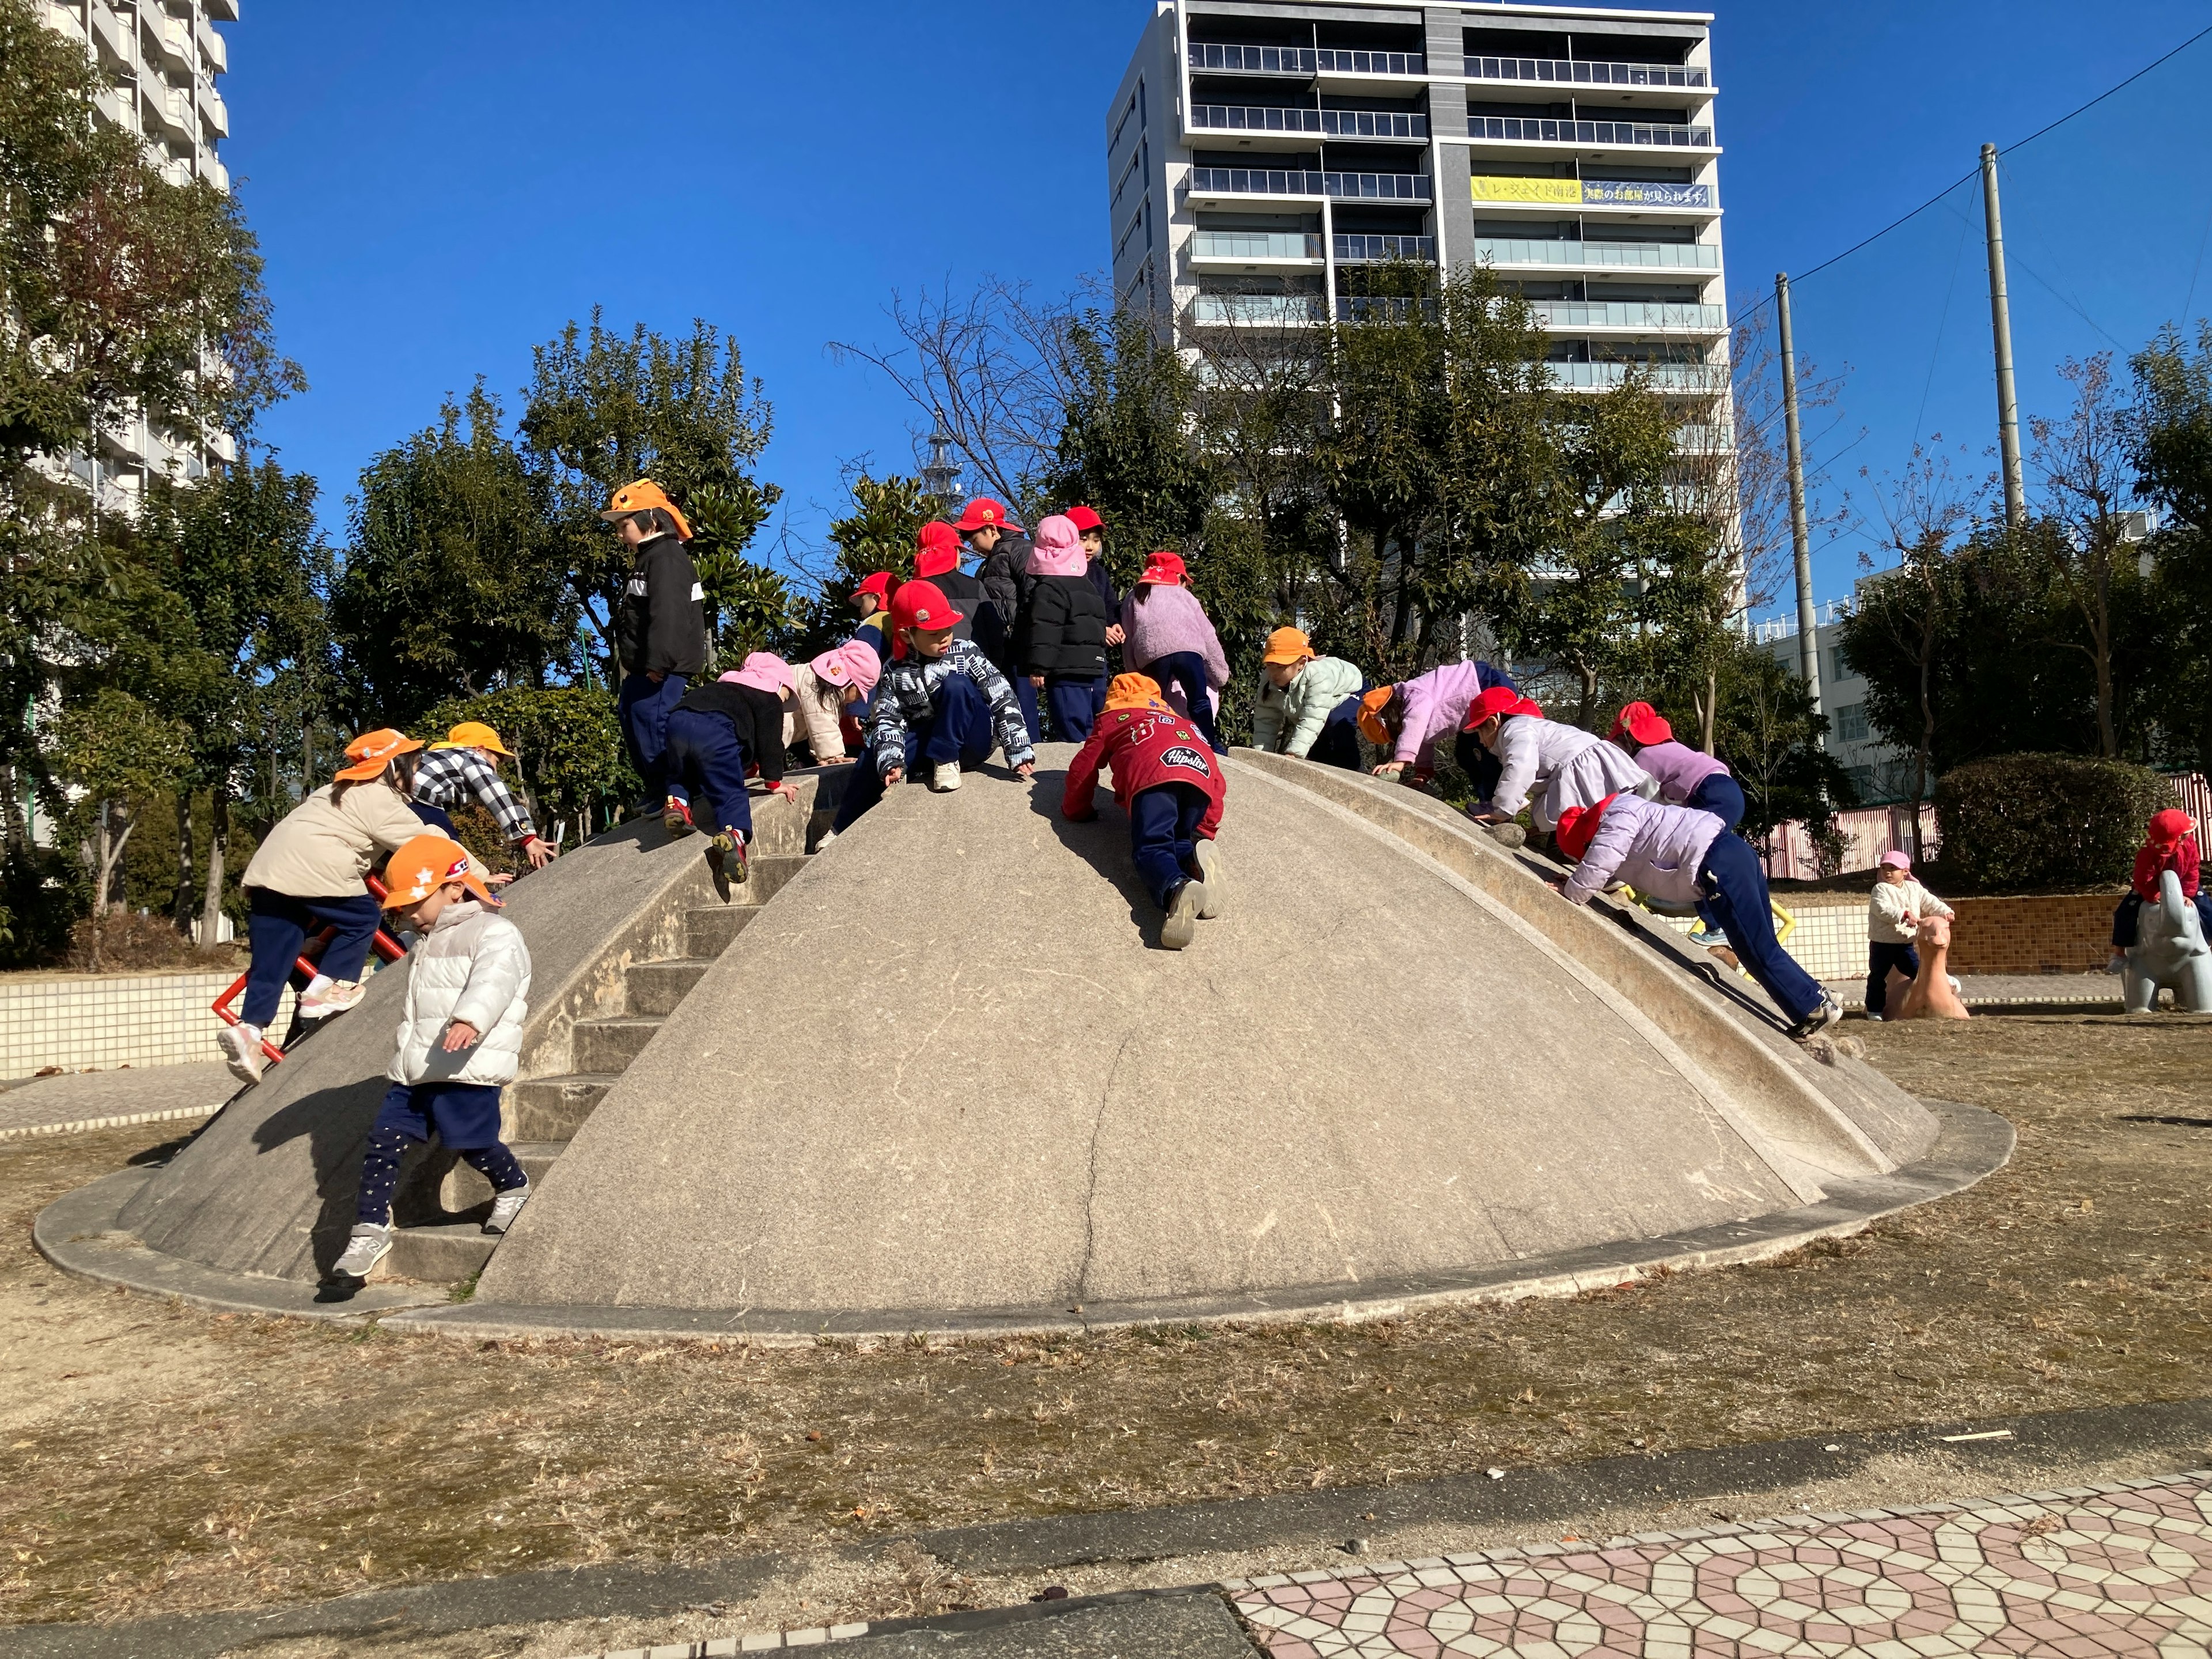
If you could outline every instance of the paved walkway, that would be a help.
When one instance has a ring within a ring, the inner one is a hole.
[[[220,1062],[100,1071],[39,1079],[0,1091],[0,1139],[134,1124],[203,1119],[218,1109],[240,1086]]]
[[[1740,1526],[1437,1558],[1358,1571],[1259,1578],[1225,1586],[1238,1613],[1262,1634],[1270,1659],[1511,1655],[1519,1659],[1773,1659],[1777,1655],[1927,1659],[1949,1655],[2154,1656],[2168,1659],[2212,1652],[2212,1474],[1915,1510],[1802,1515]]]
[[[2122,981],[2117,976],[2099,973],[2038,975],[1966,975],[1960,976],[1961,998],[1972,1008],[2024,1005],[2109,1005],[2109,1012],[2118,1012],[2122,1000]],[[1864,980],[1863,975],[1856,979],[1826,981],[1826,988],[1846,1008],[1856,1012],[1863,1008]]]

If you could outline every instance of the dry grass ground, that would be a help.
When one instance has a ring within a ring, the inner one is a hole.
[[[1407,1480],[1478,1468],[1984,1415],[2202,1395],[2212,1352],[2212,1022],[2154,1021],[2051,1018],[1863,1028],[1873,1060],[1914,1091],[1990,1107],[2018,1126],[2016,1161],[1972,1192],[1784,1261],[1582,1297],[1353,1327],[1146,1332],[1062,1341],[768,1351],[578,1342],[470,1346],[184,1310],[64,1278],[29,1249],[29,1219],[51,1198],[149,1149],[134,1130],[0,1146],[0,1623],[108,1618],[316,1598],[388,1583],[605,1559],[693,1559],[1037,1514]],[[863,1614],[934,1612],[958,1592],[921,1560]]]

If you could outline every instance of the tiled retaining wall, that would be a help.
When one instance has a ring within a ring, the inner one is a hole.
[[[0,1078],[23,1078],[52,1066],[72,1071],[221,1060],[215,1036],[221,1027],[210,1006],[234,981],[236,974],[184,973],[131,975],[27,975],[0,978]],[[293,994],[287,990],[274,1028],[281,1032],[289,1021]]]
[[[1948,966],[1954,973],[2008,975],[2093,972],[2103,967],[2107,958],[2111,922],[2118,896],[2087,895],[2035,897],[1964,898],[1948,901],[1957,914]],[[1868,964],[1868,900],[1848,894],[1782,894],[1778,901],[1797,921],[1785,947],[1808,972],[1824,981],[1863,978]],[[1671,924],[1686,933],[1696,924],[1679,920]]]

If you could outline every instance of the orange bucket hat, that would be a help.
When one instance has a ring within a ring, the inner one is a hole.
[[[1287,665],[1311,659],[1315,656],[1308,635],[1296,628],[1284,627],[1273,631],[1267,637],[1263,661],[1272,665]]]
[[[1358,717],[1358,728],[1369,742],[1379,747],[1389,746],[1392,739],[1383,713],[1398,693],[1395,684],[1385,684],[1372,689],[1363,696]]]
[[[354,763],[339,770],[335,776],[341,781],[364,781],[378,779],[397,756],[421,750],[424,745],[394,728],[381,728],[358,736],[346,746],[345,757]]]
[[[657,483],[648,479],[639,479],[615,491],[609,506],[599,515],[604,520],[611,522],[639,512],[657,508],[668,513],[676,523],[679,538],[687,541],[692,538],[692,531],[685,517]]]
[[[509,758],[514,758],[514,752],[505,746],[495,729],[484,722],[465,721],[452,727],[446,738],[429,745],[433,750],[459,748],[478,748]]]
[[[392,854],[384,871],[387,891],[380,908],[390,910],[417,902],[448,883],[458,882],[479,901],[497,907],[499,903],[476,870],[470,854],[458,843],[441,835],[428,833],[413,837]]]
[[[1159,684],[1153,679],[1140,673],[1124,673],[1115,677],[1109,687],[1104,706],[1109,710],[1120,708],[1167,708],[1161,698]]]

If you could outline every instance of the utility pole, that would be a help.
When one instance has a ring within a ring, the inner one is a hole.
[[[1980,151],[1994,344],[2003,491],[2007,524],[2016,527],[2026,521],[2024,482],[1997,174],[1998,149],[1993,143],[1985,143]]]
[[[1799,627],[1801,676],[1816,714],[1823,711],[1816,616],[1813,592],[1809,527],[1807,512],[1798,388],[1795,357],[1790,285],[1786,274],[1777,274],[1776,295],[1784,386],[1788,474]]]

